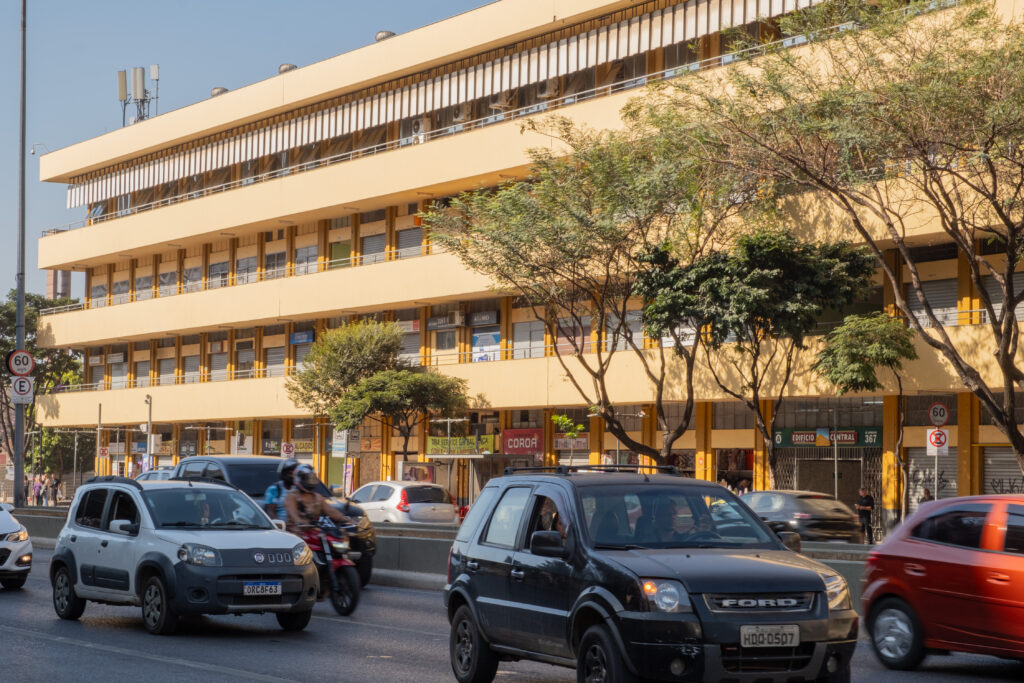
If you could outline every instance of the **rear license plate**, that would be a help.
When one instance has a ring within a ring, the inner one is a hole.
[[[277,596],[282,594],[282,591],[280,582],[243,582],[243,596]]]
[[[740,646],[746,648],[767,647],[790,647],[800,645],[799,625],[746,625],[740,627]]]

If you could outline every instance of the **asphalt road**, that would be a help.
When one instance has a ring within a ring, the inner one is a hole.
[[[175,637],[150,636],[142,626],[138,609],[89,604],[80,622],[61,622],[53,612],[46,569],[52,551],[35,549],[36,567],[23,590],[15,592],[0,591],[0,680],[12,683],[28,682],[135,681],[263,681],[386,681],[426,683],[453,681],[447,655],[448,628],[438,592],[369,586],[353,618],[339,618],[326,603],[318,604],[313,621],[304,633],[281,632],[273,615],[205,617],[183,621]],[[990,658],[959,655],[929,658],[919,672],[891,673],[877,664],[867,642],[862,642],[854,661],[854,681],[1019,681],[1024,679],[1024,666]],[[497,681],[574,682],[575,672],[537,663],[502,663]]]

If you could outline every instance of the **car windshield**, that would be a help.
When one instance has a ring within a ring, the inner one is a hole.
[[[144,491],[143,498],[157,527],[164,528],[218,529],[272,529],[273,525],[266,516],[245,494],[226,487],[220,488],[191,487],[150,490]]]
[[[588,534],[596,548],[696,548],[777,547],[778,543],[733,495],[702,487],[682,486],[589,486],[579,491]]]
[[[830,497],[822,495],[823,496],[800,496],[799,500],[802,506],[814,513],[820,515],[832,516],[838,514],[853,516],[853,512],[845,504]]]
[[[450,504],[450,498],[446,490],[437,486],[409,486],[404,489],[406,493],[408,503],[413,504],[419,503]]]
[[[254,497],[262,497],[269,486],[279,480],[278,471],[279,462],[270,461],[265,463],[259,462],[241,463],[226,465],[229,481],[235,486],[247,494]]]

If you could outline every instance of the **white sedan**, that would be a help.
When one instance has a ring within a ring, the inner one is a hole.
[[[374,524],[383,523],[407,523],[458,524],[458,510],[449,492],[441,485],[423,482],[405,481],[379,481],[366,484],[355,491],[349,499],[359,505]]]
[[[32,555],[33,550],[27,529],[22,525],[10,514],[14,508],[10,503],[1,503],[0,508],[0,583],[6,590],[16,590],[21,588],[25,583],[31,569]]]

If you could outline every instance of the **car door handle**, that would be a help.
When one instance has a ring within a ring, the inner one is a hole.
[[[468,571],[475,572],[479,570],[479,563],[470,559],[466,564]]]
[[[510,573],[513,580],[518,581],[523,581],[525,577],[525,572],[520,569],[512,569]]]
[[[926,568],[922,565],[914,563],[905,563],[904,568],[906,573],[909,575],[921,577],[926,575]]]
[[[995,572],[989,572],[987,580],[989,583],[998,584],[1005,584],[1009,583],[1010,577],[1007,575]]]
[[[102,540],[100,544],[103,547],[107,547],[108,545],[108,540]]]

